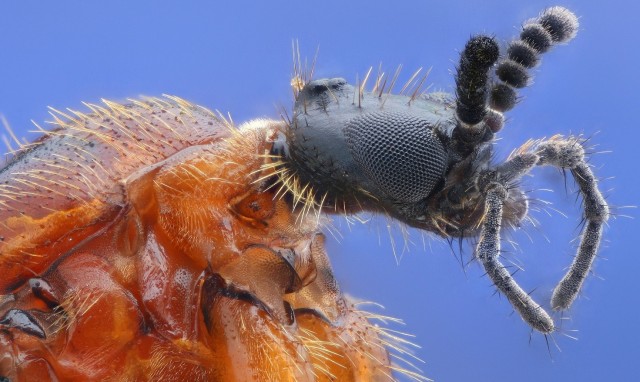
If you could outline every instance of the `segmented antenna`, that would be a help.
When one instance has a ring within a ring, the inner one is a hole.
[[[513,108],[517,102],[516,88],[522,88],[530,84],[530,75],[527,70],[539,65],[541,54],[546,52],[555,44],[567,42],[576,35],[579,24],[576,15],[562,7],[552,7],[544,11],[536,18],[525,22],[519,38],[511,42],[507,49],[505,58],[500,61],[495,70],[498,81],[489,85],[489,71],[499,58],[499,51],[497,43],[493,38],[481,35],[472,37],[467,43],[461,55],[456,77],[456,109],[459,126],[456,133],[464,141],[470,143],[485,136],[485,126],[492,132],[497,132],[502,128],[504,119],[502,113]]]
[[[542,12],[538,18],[530,20],[524,24],[519,39],[512,41],[507,48],[507,57],[499,63],[496,69],[496,74],[500,82],[492,86],[489,103],[489,107],[500,112],[508,111],[515,106],[517,99],[516,88],[522,88],[530,84],[530,76],[528,70],[538,65],[540,61],[540,54],[547,52],[554,44],[565,43],[575,37],[579,24],[576,16],[568,10],[562,7],[552,7]]]
[[[486,101],[489,90],[487,86],[489,69],[496,63],[499,57],[499,48],[497,42],[492,38],[487,36],[479,35],[471,38],[467,43],[461,55],[459,66],[457,70],[456,83],[456,110],[459,121],[468,125],[475,125],[481,122],[487,113]]]

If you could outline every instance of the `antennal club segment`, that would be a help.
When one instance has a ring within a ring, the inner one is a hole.
[[[513,108],[517,102],[517,89],[528,86],[530,82],[529,70],[540,64],[540,55],[548,51],[553,45],[567,42],[576,36],[579,23],[576,16],[565,8],[553,7],[544,11],[536,18],[526,22],[518,39],[512,41],[507,47],[506,56],[500,59],[498,45],[494,39],[486,36],[475,36],[470,39],[461,55],[456,77],[456,110],[459,126],[455,135],[466,144],[461,148],[466,153],[471,145],[482,139],[491,139],[491,134],[487,135],[487,130],[494,133],[500,130],[504,123],[503,113]],[[495,70],[496,83],[490,84],[491,69],[499,60]]]

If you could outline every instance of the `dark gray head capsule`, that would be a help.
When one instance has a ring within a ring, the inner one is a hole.
[[[394,210],[394,206],[412,204],[423,202],[443,183],[448,164],[446,131],[455,123],[454,112],[438,100],[422,98],[411,101],[411,97],[391,94],[361,93],[342,78],[317,80],[310,82],[301,90],[296,100],[293,119],[284,146],[285,156],[301,181],[314,187],[318,198],[325,198],[330,206],[337,201],[339,205],[353,206],[357,203],[359,208]]]

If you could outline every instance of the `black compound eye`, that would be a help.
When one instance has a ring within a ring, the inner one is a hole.
[[[441,180],[446,169],[446,150],[427,121],[406,113],[380,111],[359,116],[348,121],[344,130],[348,146],[354,159],[369,178],[373,181],[390,197],[399,202],[414,203],[427,197]]]

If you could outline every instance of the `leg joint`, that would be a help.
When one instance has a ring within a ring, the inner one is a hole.
[[[542,143],[541,143],[537,151],[540,158],[539,165],[547,164],[563,168],[573,169],[580,164],[584,163],[584,157],[585,155],[583,147],[578,139],[553,139]]]

